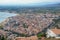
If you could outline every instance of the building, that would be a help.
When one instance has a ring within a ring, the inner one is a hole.
[[[38,37],[36,36],[33,36],[29,37],[18,37],[14,40],[38,40]]]
[[[52,37],[56,38],[60,38],[60,29],[47,29],[46,35],[47,33],[46,37],[47,35],[47,38]]]

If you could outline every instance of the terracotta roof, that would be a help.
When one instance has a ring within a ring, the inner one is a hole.
[[[50,29],[56,34],[60,34],[60,29]]]
[[[45,40],[45,37],[41,37],[41,40]]]
[[[16,40],[28,40],[24,37],[20,37],[22,38],[16,38]]]
[[[38,40],[37,36],[32,36],[30,37],[17,37],[16,40]]]

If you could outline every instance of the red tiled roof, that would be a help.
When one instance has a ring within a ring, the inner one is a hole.
[[[60,29],[52,29],[52,31],[56,34],[60,34]]]
[[[38,40],[37,36],[32,36],[30,37],[17,37],[16,40]]]

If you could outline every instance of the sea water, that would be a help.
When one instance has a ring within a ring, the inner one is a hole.
[[[16,16],[16,14],[12,13],[4,12],[0,12],[0,23],[5,20],[5,19],[9,17]]]

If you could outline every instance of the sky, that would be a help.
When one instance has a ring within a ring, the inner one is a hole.
[[[35,4],[33,5],[40,3],[38,4],[43,3],[56,3],[60,2],[60,0],[0,0],[0,5],[24,5]]]

